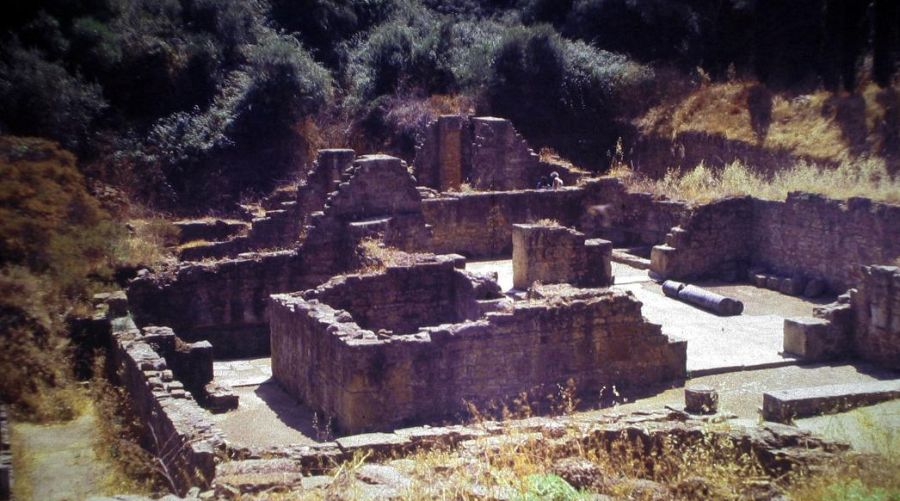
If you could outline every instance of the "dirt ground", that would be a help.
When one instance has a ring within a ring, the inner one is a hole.
[[[93,448],[98,436],[95,414],[90,410],[75,419],[63,424],[43,425],[12,422],[11,430],[15,462],[15,481],[13,495],[16,500],[57,501],[68,500],[79,501],[90,497],[108,494],[109,480],[112,471],[109,465],[98,458]]]

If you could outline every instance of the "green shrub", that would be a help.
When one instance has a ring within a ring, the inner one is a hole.
[[[356,106],[364,106],[380,96],[392,94],[401,89],[419,89],[427,93],[441,93],[453,86],[454,82],[446,60],[449,47],[453,42],[449,39],[450,26],[425,11],[420,17],[413,19],[398,18],[377,27],[350,51],[348,73]]]
[[[246,64],[240,69],[230,73],[207,108],[174,113],[156,122],[151,129],[137,162],[148,170],[162,172],[165,182],[185,205],[220,205],[229,200],[233,203],[243,191],[266,191],[296,163],[296,152],[303,139],[293,129],[303,117],[317,111],[331,99],[331,76],[293,38],[268,33],[259,43],[246,48]]]
[[[644,91],[650,89],[655,75],[650,68],[633,62],[624,56],[598,50],[582,42],[572,42],[561,37],[548,26],[513,28],[506,31],[493,56],[493,67],[487,85],[487,94],[492,113],[511,119],[535,146],[550,146],[580,163],[596,162],[596,152],[609,149],[615,142],[617,134],[621,134],[621,126],[616,120],[623,116],[635,115],[653,104],[653,96]]]
[[[71,74],[60,64],[48,61],[37,50],[27,50],[13,46],[0,52],[0,121],[8,131],[17,134],[49,137],[60,142],[68,148],[78,148],[87,138],[94,120],[107,106],[99,86],[85,82],[76,75]]]
[[[565,480],[557,475],[551,474],[534,474],[526,477],[525,482],[526,491],[515,499],[518,501],[536,501],[540,500],[557,501],[574,501],[588,499],[588,495],[580,493]]]

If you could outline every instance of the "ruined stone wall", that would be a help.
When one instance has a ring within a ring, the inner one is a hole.
[[[721,274],[746,265],[753,253],[754,206],[753,199],[749,197],[727,199],[699,206],[677,227],[673,228],[667,237],[665,244],[653,247],[651,258],[651,269],[665,277],[687,279],[713,274]]]
[[[312,169],[308,172],[306,180],[298,187],[296,200],[300,217],[303,224],[308,224],[312,214],[323,210],[329,194],[337,189],[344,172],[351,167],[356,157],[355,152],[349,149],[328,149],[319,150],[316,161]]]
[[[766,201],[746,197],[729,199],[699,206],[667,235],[666,245],[653,247],[652,269],[663,276],[673,278],[694,278],[711,275],[715,276],[743,270],[750,266],[761,267],[785,276],[799,276],[821,280],[834,292],[840,292],[858,283],[861,278],[859,266],[876,263],[890,263],[900,255],[900,207],[860,198],[852,198],[844,202],[804,193],[791,193],[785,201]]]
[[[419,142],[414,165],[418,184],[442,191],[458,190],[463,182],[478,190],[509,190],[533,188],[542,174],[548,174],[524,139],[515,129],[509,120],[492,117],[467,117],[455,115],[443,115],[429,124]]]
[[[473,188],[481,190],[509,190],[533,188],[535,184],[534,177],[538,163],[538,156],[529,148],[527,143],[515,129],[509,120],[492,117],[473,117],[471,121],[473,129],[473,137],[471,169],[466,176]]]
[[[612,278],[610,259],[612,248],[611,242],[598,239],[586,240],[584,234],[563,226],[529,225],[515,224],[513,228],[513,279],[514,287],[525,290],[535,281],[546,283],[568,283],[586,286],[606,286],[612,283]]]
[[[654,245],[663,241],[666,235],[688,211],[687,204],[652,197],[642,193],[629,193],[618,179],[606,177],[587,181],[576,187],[567,187],[561,190],[532,190],[446,194],[442,198],[423,199],[423,211],[426,221],[432,228],[432,238],[429,250],[436,253],[458,253],[474,258],[486,258],[512,255],[512,225],[530,223],[543,219],[552,219],[564,226],[575,227],[589,238],[602,238],[618,245]]]
[[[833,291],[839,292],[856,285],[862,278],[861,265],[889,263],[900,255],[900,206],[879,203],[863,198],[852,198],[845,201],[832,200],[818,195],[802,193],[791,193],[784,202],[755,201],[754,243],[754,262],[784,275],[798,274],[825,281]]]
[[[379,240],[390,246],[409,251],[425,249],[430,237],[422,211],[421,197],[404,162],[397,158],[384,155],[368,155],[359,158],[344,174],[345,179],[327,198],[323,212],[314,214],[310,221],[308,235],[302,248],[309,279],[317,285],[340,273],[358,266],[356,251],[358,244],[365,239]]]
[[[207,487],[213,481],[216,469],[217,455],[224,453],[225,443],[222,434],[208,419],[207,414],[184,388],[183,384],[175,379],[164,357],[160,355],[150,341],[152,336],[145,337],[130,325],[126,317],[111,320],[112,338],[113,342],[110,359],[115,374],[129,396],[130,407],[143,427],[142,445],[155,456],[162,459],[178,491],[183,495],[192,485]]]
[[[584,182],[585,196],[585,214],[579,222],[578,228],[590,237],[599,237],[611,241],[618,246],[650,246],[662,243],[669,232],[690,211],[687,203],[665,199],[648,193],[628,192],[620,179],[612,177],[603,177]]]
[[[423,200],[422,207],[426,222],[433,228],[429,251],[437,253],[457,253],[474,258],[482,258],[512,255],[512,225],[518,223],[529,223],[544,219],[553,219],[566,226],[575,226],[583,213],[582,206],[583,190],[575,187],[559,190],[532,190],[505,192],[461,193],[449,197]]]
[[[306,300],[316,299],[335,308],[347,310],[360,326],[374,331],[387,330],[395,334],[406,334],[416,332],[423,326],[457,322],[478,317],[479,309],[475,296],[473,285],[464,274],[456,269],[454,260],[440,255],[434,263],[421,263],[414,267],[388,267],[384,272],[372,277],[363,277],[356,275],[340,276],[303,295]]]
[[[856,322],[856,328],[852,339],[857,353],[861,358],[872,361],[891,369],[900,370],[900,268],[893,266],[869,266],[864,268],[858,290],[853,299]]]
[[[594,395],[603,387],[645,386],[681,378],[685,375],[685,342],[668,340],[656,325],[646,323],[640,315],[641,304],[630,295],[622,292],[606,292],[601,295],[556,302],[537,300],[518,304],[511,313],[488,313],[483,320],[425,328],[416,334],[382,338],[356,324],[349,315],[318,301],[307,301],[297,294],[273,296],[271,323],[273,376],[293,395],[330,416],[334,416],[340,431],[349,432],[390,429],[404,424],[442,419],[464,410],[464,401],[478,404],[573,379],[581,395]]]
[[[312,288],[358,265],[355,250],[360,240],[369,237],[382,239],[388,245],[411,250],[426,246],[428,237],[420,196],[406,167],[399,159],[381,155],[359,157],[350,169],[345,170],[335,192],[330,193],[321,211],[312,217],[308,237],[299,250],[250,255],[218,262],[185,264],[173,271],[140,277],[131,283],[127,292],[137,325],[164,325],[172,327],[182,338],[190,341],[209,340],[213,345],[216,357],[244,357],[266,355],[269,351],[267,307],[269,295]]]
[[[268,353],[268,320],[265,312],[269,294],[305,289],[317,285],[305,272],[306,267],[301,256],[294,252],[279,252],[210,263],[199,263],[184,265],[171,272],[139,277],[130,284],[128,290],[129,305],[137,325],[165,325],[171,327],[185,340],[196,341],[207,339],[212,343],[217,358],[260,356]]]
[[[208,258],[222,258],[256,250],[291,247],[298,243],[306,226],[315,212],[322,211],[329,194],[335,190],[342,179],[343,172],[350,167],[355,157],[355,151],[347,149],[324,149],[318,151],[317,158],[306,178],[295,190],[276,191],[271,197],[264,199],[262,205],[267,209],[263,216],[253,218],[246,234],[237,236],[229,239],[183,249],[180,253],[180,259],[186,261],[195,261]]]

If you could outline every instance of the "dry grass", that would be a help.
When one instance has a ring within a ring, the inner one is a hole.
[[[132,229],[117,242],[113,250],[116,259],[122,264],[134,266],[142,265],[151,267],[174,259],[171,249],[178,243],[179,228],[163,217],[147,217],[149,218],[131,220],[129,223]]]
[[[557,219],[544,218],[539,220],[535,221],[535,225],[551,227],[562,227],[561,223]]]
[[[366,238],[360,242],[357,248],[357,255],[360,265],[357,270],[358,273],[365,274],[372,274],[382,272],[389,266],[409,266],[415,264],[417,258],[415,254],[407,253],[393,247],[387,246],[378,238]]]
[[[570,161],[560,156],[556,151],[549,147],[542,147],[539,152],[539,157],[540,161],[555,165],[558,165],[571,171],[586,175],[590,175],[590,172],[575,165]]]
[[[124,389],[112,385],[102,374],[105,358],[97,355],[94,368],[95,375],[90,385],[90,395],[94,409],[97,414],[98,436],[94,443],[94,451],[99,459],[110,465],[105,481],[105,491],[112,493],[148,494],[163,490],[165,485],[158,472],[153,469],[154,460],[149,453],[138,444],[139,433],[142,425],[133,416]]]
[[[787,476],[775,478],[769,476],[754,454],[743,449],[733,437],[728,423],[709,422],[701,435],[668,435],[647,442],[631,438],[630,432],[611,440],[603,438],[603,433],[587,437],[575,425],[562,431],[560,436],[553,439],[510,426],[505,433],[467,442],[457,449],[439,448],[418,451],[387,462],[411,482],[398,492],[400,500],[459,499],[571,500],[592,499],[598,492],[619,499],[654,499],[654,486],[667,491],[667,499],[766,499],[779,493],[800,501],[853,499],[879,501],[900,500],[900,458],[895,454],[897,434],[883,426],[871,426],[870,430],[884,447],[877,456],[841,455],[832,463],[809,469],[799,468]],[[326,488],[314,491],[281,493],[265,499],[355,499],[367,493],[355,474],[370,458],[364,454],[357,454],[349,461],[338,465],[329,473],[335,480]],[[579,491],[558,475],[562,458],[574,458],[594,470],[580,477],[583,485]],[[571,415],[577,405],[571,383],[559,387],[560,412]],[[531,398],[522,397],[513,411],[504,414],[512,420],[531,415]],[[471,426],[478,427],[489,413],[475,410]]]
[[[701,203],[730,196],[749,195],[768,200],[784,200],[789,192],[796,191],[818,193],[831,198],[842,199],[859,196],[890,203],[900,203],[900,179],[891,178],[882,162],[870,159],[853,162],[848,161],[833,169],[821,168],[802,162],[769,177],[761,175],[739,162],[735,162],[718,171],[708,168],[702,164],[686,172],[671,170],[660,180],[649,179],[620,164],[611,169],[610,175],[620,177],[631,190],[648,192],[667,197]]]
[[[819,432],[833,439],[845,441],[855,438],[854,443],[875,456],[843,457],[829,466],[825,474],[792,478],[791,498],[799,501],[858,499],[884,501],[900,499],[900,457],[897,453],[900,448],[900,430],[893,427],[897,406],[889,402],[875,406],[859,408],[839,415],[829,416],[825,425]]]
[[[834,94],[823,90],[800,96],[792,96],[772,93],[756,82],[745,80],[701,86],[684,99],[654,108],[637,122],[644,133],[673,139],[682,132],[699,132],[720,135],[728,139],[754,144],[769,149],[786,150],[797,156],[840,162],[856,158],[858,153],[865,152],[874,155],[882,151],[885,141],[890,141],[891,129],[887,124],[896,123],[898,110],[888,104],[896,99],[897,89],[881,89],[870,83],[863,86],[857,95]]]

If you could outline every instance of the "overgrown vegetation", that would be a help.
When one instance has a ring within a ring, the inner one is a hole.
[[[480,442],[463,450],[435,449],[416,453],[389,464],[400,471],[411,482],[399,492],[401,499],[477,499],[495,497],[521,500],[542,499],[568,500],[589,499],[598,493],[625,499],[764,499],[787,493],[791,499],[857,499],[890,500],[898,497],[897,465],[882,458],[863,459],[849,456],[811,471],[805,470],[776,479],[770,477],[755,456],[727,437],[727,425],[711,424],[701,439],[684,441],[668,436],[652,446],[626,437],[610,441],[600,438],[586,439],[569,430],[551,446],[546,439],[515,431]],[[363,494],[354,474],[370,459],[361,454],[333,469],[334,481],[324,490],[278,495],[276,499],[329,499],[335,496],[357,496]],[[570,445],[562,450],[557,445],[564,442]]]
[[[731,196],[749,195],[768,200],[784,200],[790,192],[799,191],[819,193],[838,200],[856,196],[866,197],[891,203],[900,203],[900,179],[890,176],[882,162],[873,159],[857,162],[845,162],[833,169],[823,168],[803,162],[767,175],[759,173],[738,162],[733,162],[721,170],[711,169],[702,164],[685,171],[670,169],[662,179],[652,179],[642,176],[622,164],[612,169],[611,174],[622,178],[631,190],[650,192],[663,196],[697,202],[705,202]]]
[[[159,208],[199,212],[230,209],[243,195],[263,193],[310,161],[317,147],[350,145],[363,150],[384,150],[410,158],[417,135],[429,118],[442,111],[431,96],[448,95],[472,105],[455,108],[510,117],[536,148],[551,146],[581,166],[605,168],[602,152],[611,149],[617,137],[629,138],[641,132],[629,122],[657,104],[675,101],[704,82],[743,78],[789,94],[824,88],[857,92],[859,82],[890,88],[900,50],[900,10],[893,1],[802,0],[786,8],[776,1],[723,0],[701,4],[687,0],[452,0],[369,0],[349,3],[330,0],[98,0],[87,2],[40,2],[7,6],[0,27],[0,132],[53,138],[78,155],[84,173],[127,190],[130,196]],[[896,126],[886,117],[885,142],[896,151]]]
[[[77,168],[74,155],[55,144],[44,140],[0,137],[0,249],[0,332],[3,348],[0,352],[0,370],[5,375],[0,382],[0,393],[14,408],[16,416],[38,421],[64,420],[76,416],[84,400],[75,387],[67,322],[69,315],[88,312],[88,299],[93,292],[114,287],[115,269],[126,264],[152,264],[163,255],[150,238],[140,238],[147,230],[131,235],[105,212],[87,190],[84,178]],[[156,228],[170,228],[169,223],[156,223]]]

